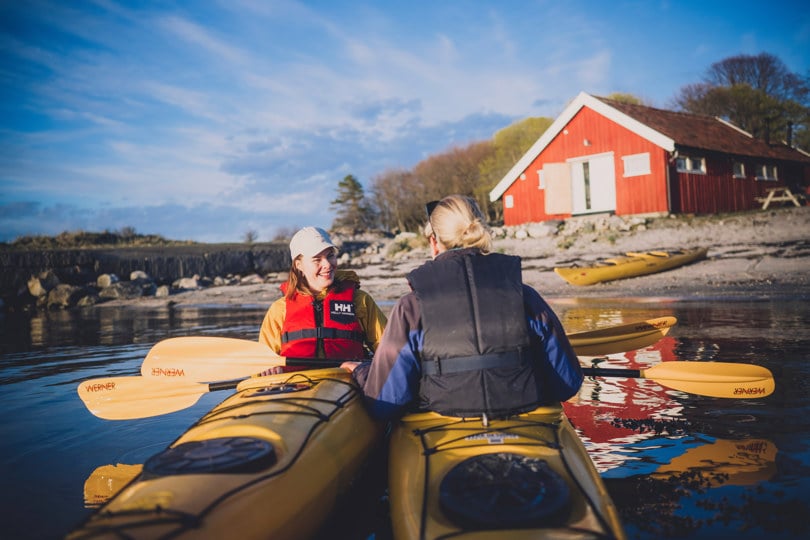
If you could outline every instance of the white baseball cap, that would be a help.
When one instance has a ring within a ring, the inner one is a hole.
[[[333,243],[328,233],[323,229],[316,227],[305,227],[298,231],[292,238],[290,242],[290,252],[293,260],[299,255],[306,257],[312,257],[328,248],[332,248],[337,252],[337,248]]]

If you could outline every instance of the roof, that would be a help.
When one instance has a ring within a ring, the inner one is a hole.
[[[598,97],[597,99],[672,139],[679,146],[743,156],[767,158],[779,160],[810,162],[810,157],[784,144],[770,144],[756,138],[730,123],[716,117],[664,110],[645,106],[625,103],[605,98]]]
[[[597,97],[581,92],[563,111],[551,125],[507,173],[490,193],[490,201],[497,201],[508,188],[528,167],[583,107],[587,107],[664,149],[671,152],[680,147],[743,156],[800,162],[810,164],[810,156],[783,144],[767,144],[730,123],[716,117],[664,110],[641,105],[630,104],[601,97]]]

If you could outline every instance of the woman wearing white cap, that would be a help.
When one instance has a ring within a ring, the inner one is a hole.
[[[377,348],[387,321],[385,316],[370,295],[360,289],[359,279],[356,272],[337,270],[337,248],[326,231],[315,227],[305,227],[294,235],[290,243],[292,263],[287,282],[280,286],[284,296],[273,303],[266,314],[261,327],[259,341],[284,357],[344,359],[364,359]]]

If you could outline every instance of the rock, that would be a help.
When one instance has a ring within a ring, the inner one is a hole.
[[[173,282],[172,286],[176,289],[190,290],[194,290],[200,288],[199,277],[195,275],[194,277],[187,277],[181,278]]]
[[[107,287],[103,288],[99,293],[99,297],[105,299],[131,299],[143,296],[143,289],[137,282],[116,282]]]
[[[82,287],[66,284],[59,284],[48,293],[46,305],[48,309],[66,309],[78,306],[87,306],[92,305],[98,302],[99,297],[95,290],[89,287]]]
[[[148,276],[148,274],[142,270],[135,270],[130,273],[130,281],[148,280],[152,279]]]
[[[98,276],[96,280],[96,284],[101,290],[108,287],[115,283],[118,283],[120,280],[117,275],[105,273]]]
[[[552,236],[556,233],[556,226],[550,226],[543,223],[534,223],[527,225],[526,232],[530,238],[542,238]]]
[[[60,280],[51,270],[48,270],[31,277],[28,281],[27,286],[29,293],[36,298],[42,297],[48,294],[48,292],[61,283]]]
[[[142,296],[151,296],[155,295],[157,288],[157,284],[150,279],[140,279],[132,281],[132,282],[141,288]]]
[[[239,281],[240,285],[260,284],[264,283],[264,278],[257,274],[250,274],[252,275],[245,276]]]
[[[93,291],[86,295],[81,297],[76,303],[76,307],[89,307],[99,303],[100,299],[99,294]]]
[[[162,285],[158,287],[157,288],[155,292],[155,297],[167,297],[171,294],[170,287],[166,285]]]

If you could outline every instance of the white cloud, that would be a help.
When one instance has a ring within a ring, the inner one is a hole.
[[[459,144],[484,139],[516,119],[531,115],[554,116],[578,91],[624,91],[661,100],[703,71],[718,53],[752,43],[775,43],[745,23],[746,9],[715,15],[736,32],[728,37],[701,27],[700,7],[678,4],[684,20],[662,20],[668,4],[551,3],[495,4],[476,10],[461,2],[312,4],[306,1],[216,0],[175,6],[157,2],[117,3],[110,0],[70,3],[43,0],[4,5],[8,31],[0,35],[0,69],[9,97],[0,107],[0,204],[9,209],[2,231],[44,230],[71,224],[100,230],[117,223],[171,236],[239,239],[250,222],[282,227],[314,221],[327,227],[332,220],[327,208],[339,179],[353,173],[364,182],[392,167],[410,168],[423,158]],[[678,44],[697,54],[690,68],[669,69],[662,61],[663,25],[688,24],[695,41],[687,40],[681,26],[672,31]],[[786,17],[784,44],[800,74],[807,67],[806,24]],[[649,28],[631,26],[635,16],[651,22]]]

